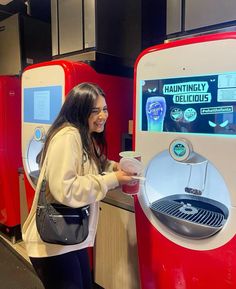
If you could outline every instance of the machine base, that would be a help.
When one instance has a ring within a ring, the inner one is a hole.
[[[9,227],[2,224],[0,224],[0,233],[6,238],[13,244],[15,244],[17,242],[22,240],[21,227],[20,225],[17,225],[13,227]]]

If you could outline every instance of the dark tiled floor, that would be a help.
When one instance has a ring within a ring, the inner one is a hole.
[[[2,288],[1,285],[2,285],[4,289],[44,289],[44,288],[34,271],[31,264],[30,265],[29,260],[26,256],[26,253],[24,247],[21,243],[12,244],[6,239],[1,236],[0,239],[0,277],[1,283],[0,288]],[[94,283],[92,289],[106,289]]]
[[[1,283],[0,287],[6,289],[42,289],[44,288],[42,284],[38,278],[35,274],[31,265],[21,256],[6,242],[0,238],[0,277]]]

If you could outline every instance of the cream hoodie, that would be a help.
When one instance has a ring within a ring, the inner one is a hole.
[[[110,173],[103,176],[98,174],[97,168],[94,162],[90,162],[85,156],[85,161],[82,165],[82,159],[83,153],[81,139],[80,135],[77,129],[71,126],[67,126],[59,131],[52,139],[48,148],[47,156],[40,174],[31,210],[27,219],[23,226],[22,233],[28,255],[31,257],[42,257],[53,256],[62,254],[94,245],[95,236],[97,227],[99,211],[99,201],[103,199],[108,191],[118,186],[119,184],[115,174],[112,170],[114,162],[110,162],[109,166],[106,171],[110,171]],[[37,203],[40,185],[44,176],[44,172],[48,181],[51,195],[49,197],[52,201],[56,201],[65,205],[73,207],[81,207],[86,205],[90,205],[89,227],[89,234],[85,241],[79,244],[73,245],[58,245],[46,243],[41,240],[36,227],[36,219],[35,221]]]

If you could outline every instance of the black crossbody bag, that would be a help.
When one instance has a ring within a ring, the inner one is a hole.
[[[89,231],[89,206],[85,206],[80,208],[74,208],[66,206],[62,204],[54,203],[48,203],[46,197],[46,193],[48,186],[46,179],[44,177],[40,188],[37,206],[36,215],[36,224],[38,232],[41,238],[45,242],[55,244],[67,245],[71,245],[78,244],[82,242],[87,238]]]

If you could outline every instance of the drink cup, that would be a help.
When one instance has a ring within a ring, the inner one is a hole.
[[[121,187],[123,193],[130,195],[134,195],[138,193],[139,191],[140,181],[135,179],[130,182],[126,184],[123,184]]]
[[[141,158],[140,154],[133,152],[129,151],[120,153],[122,157],[120,161],[120,166],[122,170],[128,173],[130,173],[138,177],[141,173],[143,168],[142,167]],[[127,184],[123,184],[121,188],[123,193],[131,195],[137,194],[139,192],[140,180],[138,179],[134,179]]]

